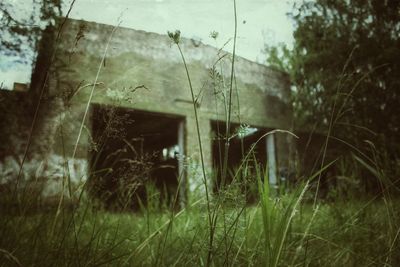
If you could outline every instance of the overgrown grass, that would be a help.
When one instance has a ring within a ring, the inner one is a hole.
[[[98,208],[86,194],[80,194],[77,205],[70,205],[65,201],[60,201],[56,210],[28,212],[34,204],[43,201],[36,195],[24,190],[25,194],[16,205],[11,204],[17,199],[5,197],[2,201],[0,224],[0,266],[198,266],[400,266],[400,244],[399,240],[400,224],[400,200],[390,194],[393,185],[376,157],[367,162],[355,154],[354,158],[373,174],[380,182],[382,188],[379,194],[365,200],[335,198],[328,203],[317,199],[321,175],[332,163],[325,165],[323,159],[320,170],[311,177],[306,177],[302,184],[296,184],[294,189],[279,194],[269,187],[266,171],[256,164],[249,168],[249,159],[254,156],[251,150],[243,155],[243,160],[232,181],[226,187],[224,181],[227,175],[227,153],[231,136],[230,121],[234,83],[235,47],[232,54],[230,81],[223,103],[227,124],[224,135],[225,141],[221,187],[218,194],[211,195],[208,185],[214,179],[205,173],[195,94],[185,59],[179,44],[179,31],[168,34],[178,47],[186,72],[195,114],[205,194],[201,199],[192,199],[190,205],[180,210],[159,207],[157,196],[135,213],[128,212],[112,213]],[[241,191],[242,181],[253,182],[258,191],[258,203],[251,206],[246,203],[246,195]],[[84,125],[85,116],[82,121],[72,159],[75,154]],[[309,184],[317,182],[316,192],[310,191]],[[107,49],[106,49],[97,73],[99,75]],[[91,103],[91,95],[86,106],[85,117]],[[328,145],[328,138],[324,147],[324,158]],[[236,42],[236,9],[235,5],[235,38]],[[92,94],[97,82],[97,78],[91,89]],[[173,201],[176,202],[179,194],[178,190]],[[128,200],[134,195],[129,192]]]
[[[209,230],[206,221],[206,208],[202,200],[187,209],[175,214],[171,225],[171,214],[167,212],[152,212],[148,214],[114,213],[93,210],[87,205],[82,205],[76,210],[63,211],[53,231],[54,212],[45,212],[23,216],[7,215],[3,214],[0,220],[1,232],[0,246],[2,249],[0,261],[3,266],[13,266],[14,258],[23,266],[179,266],[201,266],[206,264],[208,249],[208,240]],[[267,209],[264,205],[245,208],[246,212],[242,211],[241,205],[231,206],[225,210],[227,219],[216,224],[212,266],[223,266],[229,257],[229,266],[275,266],[279,259],[279,266],[386,266],[396,266],[400,261],[399,243],[398,239],[393,242],[393,233],[389,230],[391,222],[387,220],[384,200],[374,202],[367,206],[362,202],[341,202],[320,204],[317,210],[312,209],[312,203],[302,203],[295,209],[290,209],[292,224],[286,224],[282,219],[291,206],[293,195],[288,195],[275,202],[269,202]],[[288,241],[278,245],[270,241],[272,252],[266,248],[267,243],[262,232],[265,227],[265,211],[269,208],[273,211],[267,217],[274,226],[266,228],[272,231],[263,233],[270,236],[276,241],[283,240],[279,228],[288,225],[289,229],[283,229]],[[399,200],[394,203],[395,218],[400,217]],[[230,226],[225,234],[224,224]],[[272,253],[279,253],[280,257]]]

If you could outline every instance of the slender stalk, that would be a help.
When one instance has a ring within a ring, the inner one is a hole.
[[[104,65],[105,58],[110,44],[114,34],[116,30],[122,22],[119,22],[118,25],[113,28],[107,43],[100,63],[97,72],[90,94],[85,110],[80,127],[80,128],[76,142],[74,148],[72,156],[72,160],[74,159],[76,155],[77,149],[80,139],[84,126],[85,122],[90,106],[93,97],[94,91],[95,88],[98,83],[98,79],[103,65]]]
[[[226,120],[225,127],[226,125],[225,134],[225,140],[223,166],[222,171],[221,184],[221,188],[223,188],[225,184],[227,173],[228,160],[229,156],[230,134],[230,126],[232,107],[232,93],[233,89],[234,71],[235,56],[236,50],[237,28],[237,19],[236,0],[233,1],[234,21],[234,35],[233,44],[232,59],[230,79],[229,89],[228,106],[228,110],[226,116]],[[226,229],[225,212],[223,212],[224,226],[224,230],[225,234],[224,239],[227,243],[226,234]],[[218,211],[220,205],[217,205],[217,209],[215,212],[214,221],[215,226],[217,222]],[[226,243],[225,248],[228,247]]]
[[[197,135],[198,139],[200,156],[201,161],[201,165],[203,177],[203,181],[205,188],[208,216],[208,221],[210,229],[209,242],[209,246],[207,260],[207,266],[210,266],[211,259],[212,255],[212,251],[214,235],[214,229],[211,215],[211,211],[209,193],[208,185],[205,168],[202,145],[200,129],[198,116],[196,104],[196,99],[194,95],[194,92],[191,80],[187,66],[186,61],[180,46],[178,42],[175,42],[179,50],[185,69],[190,89],[192,99],[195,118]]]
[[[174,197],[173,201],[170,207],[171,210],[170,219],[165,235],[162,245],[161,253],[159,257],[157,257],[155,266],[158,266],[158,262],[159,260],[161,265],[162,264],[166,245],[168,236],[171,231],[172,233],[172,229],[174,221],[174,217],[175,213],[174,210],[176,206],[178,199],[183,179],[183,173],[182,171],[178,178],[178,183],[177,190]]]
[[[323,147],[323,151],[321,163],[321,168],[324,166],[328,147],[329,140],[331,136],[334,125],[336,121],[334,118],[336,109],[336,107],[338,104],[338,98],[340,91],[341,90],[345,71],[350,63],[353,53],[354,52],[356,47],[351,51],[351,52],[344,66],[343,67],[340,79],[339,79],[336,91],[336,96],[335,94],[334,99],[332,107],[331,116],[329,122],[328,130],[326,139]],[[314,200],[313,205],[314,209],[316,207],[316,203],[319,192],[319,190],[321,178],[322,173],[320,173],[318,178],[316,192],[314,196]]]
[[[52,53],[49,65],[47,68],[45,78],[42,86],[40,92],[38,100],[33,117],[28,137],[27,144],[25,148],[23,156],[16,181],[15,191],[14,193],[17,197],[19,203],[18,190],[19,184],[23,169],[24,164],[27,158],[28,152],[32,143],[32,139],[33,131],[37,121],[38,115],[43,98],[47,82],[49,78],[50,68],[55,59],[57,50],[57,45],[59,41],[63,27],[66,21],[67,20],[76,0],[73,0],[70,5],[69,9],[63,21],[58,29],[56,38],[54,42],[55,48]]]
[[[237,28],[237,19],[236,0],[233,1],[234,5],[234,39],[232,55],[231,73],[230,78],[229,92],[228,105],[228,111],[226,125],[225,145],[224,156],[224,160],[222,176],[222,184],[224,184],[226,177],[227,173],[228,157],[229,148],[230,124],[231,119],[232,103],[232,96],[233,86],[234,72],[235,56],[236,50]]]

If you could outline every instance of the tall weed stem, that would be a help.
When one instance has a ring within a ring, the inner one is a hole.
[[[196,100],[190,76],[185,58],[179,44],[179,36],[175,36],[178,37],[173,39],[178,48],[184,65],[188,81],[192,99],[193,107],[195,118],[197,135],[198,139],[202,173],[203,177],[203,181],[205,189],[206,199],[207,205],[208,221],[210,230],[209,237],[209,245],[207,257],[207,266],[211,266],[210,265],[212,254],[213,243],[214,235],[214,229],[212,221],[210,202],[209,192],[207,178],[205,168],[203,152],[201,137],[199,124],[199,120],[197,111]]]

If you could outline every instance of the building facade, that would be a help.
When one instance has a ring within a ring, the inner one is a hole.
[[[201,170],[201,159],[194,107],[197,112],[207,184],[215,191],[219,184],[225,134],[229,95],[232,54],[190,39],[181,38],[180,42],[195,96],[195,104],[192,98],[185,67],[178,49],[167,36],[107,25],[68,19],[63,25],[61,32],[49,31],[44,35],[33,75],[29,97],[36,100],[31,103],[32,107],[40,106],[31,138],[30,155],[24,164],[36,166],[38,162],[43,162],[41,170],[35,169],[36,176],[58,176],[57,181],[47,191],[58,192],[67,190],[65,181],[67,172],[68,182],[79,188],[89,180],[99,176],[107,180],[100,185],[97,193],[110,187],[115,187],[117,176],[129,176],[150,175],[158,187],[181,187],[180,197],[182,201],[190,201],[192,195],[204,193],[204,182]],[[290,85],[288,75],[239,57],[235,57],[235,64],[231,98],[231,119],[229,160],[228,165],[233,169],[237,167],[254,143],[258,142],[255,150],[258,161],[269,162],[269,178],[271,183],[276,184],[282,170],[290,168],[291,138],[287,133],[264,134],[275,129],[290,130],[292,119],[290,104]],[[31,108],[30,114],[33,120],[35,108]],[[109,202],[115,201],[115,197],[109,196]],[[127,171],[127,167],[131,167],[133,171]]]

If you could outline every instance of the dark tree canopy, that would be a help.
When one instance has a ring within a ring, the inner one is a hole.
[[[28,61],[27,56],[32,53],[29,51],[36,50],[37,41],[40,37],[42,31],[49,25],[54,25],[57,17],[61,15],[61,0],[23,0],[19,1],[0,1],[0,33],[1,37],[0,44],[0,55],[16,57],[16,61],[24,62]]]
[[[333,120],[333,135],[353,144],[362,146],[363,140],[371,140],[376,144],[385,145],[392,155],[399,159],[400,127],[400,0],[317,0],[307,1],[295,7],[295,11],[291,15],[297,26],[294,33],[295,41],[294,48],[290,52],[286,47],[266,49],[270,53],[269,64],[277,68],[283,69],[291,74],[295,88],[294,101],[297,127],[306,127],[317,123],[320,129],[328,129],[329,122]]]

